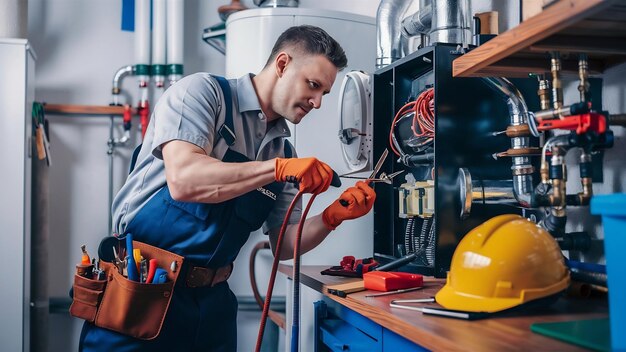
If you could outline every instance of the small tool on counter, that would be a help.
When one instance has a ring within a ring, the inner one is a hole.
[[[392,300],[389,307],[410,310],[419,311],[426,315],[435,315],[443,317],[467,320],[474,320],[486,318],[493,314],[485,312],[477,312],[461,311],[435,307],[421,307],[399,304],[400,303],[435,303],[435,297],[420,299]]]
[[[400,272],[393,272],[374,271],[363,274],[364,284],[365,288],[367,289],[386,292],[389,291],[414,288],[423,286],[423,276],[419,274]]]
[[[430,298],[419,299],[399,300],[392,300],[389,305],[390,307],[395,308],[401,309],[418,311],[423,312],[424,307],[418,307],[410,305],[398,304],[403,302],[406,303],[435,303],[435,299],[434,297],[430,297]]]
[[[421,310],[423,314],[431,315],[435,315],[444,317],[460,319],[467,320],[474,320],[486,318],[492,314],[485,312],[473,312],[452,310],[443,308],[423,307]]]
[[[420,248],[414,252],[406,255],[403,257],[394,260],[390,262],[383,265],[377,267],[374,271],[388,271],[402,266],[411,262],[424,252],[425,248]]]
[[[351,283],[340,284],[328,286],[327,289],[328,293],[336,295],[343,298],[347,297],[348,294],[356,292],[364,291],[365,289],[364,284],[362,279],[358,281],[350,282]]]
[[[338,266],[333,266],[329,268],[322,271],[321,272],[322,275],[327,275],[349,277],[362,277],[364,273],[370,272],[376,268],[379,264],[374,258],[370,257],[369,258],[357,259],[353,256],[344,256],[340,262]]]
[[[419,287],[415,287],[406,289],[401,289],[393,291],[384,292],[372,294],[369,294],[364,296],[365,298],[376,297],[392,295],[398,294],[415,291],[418,290],[423,289],[423,286]]]
[[[435,298],[433,297],[428,297],[430,298],[412,299],[399,299],[393,300],[390,302],[391,304],[406,303],[433,303],[435,302]]]

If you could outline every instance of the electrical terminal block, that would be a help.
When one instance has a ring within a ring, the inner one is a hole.
[[[425,181],[419,181],[412,183],[405,183],[399,186],[399,218],[405,218],[418,217],[427,218],[433,216],[435,210],[434,205],[435,198],[434,191],[434,181],[430,180]]]

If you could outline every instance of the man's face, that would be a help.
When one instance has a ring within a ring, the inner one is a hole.
[[[321,55],[310,56],[300,55],[290,59],[285,66],[281,76],[277,81],[272,99],[272,105],[275,112],[294,124],[298,124],[307,113],[312,109],[316,109],[320,108],[323,95],[328,94],[336,78],[338,70],[325,56]]]

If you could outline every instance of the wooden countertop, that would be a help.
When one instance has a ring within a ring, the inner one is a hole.
[[[326,286],[351,282],[359,279],[323,275],[319,273],[327,266],[303,266],[301,270],[301,283],[324,294],[331,299],[370,319],[380,325],[427,349],[439,350],[490,351],[519,350],[555,350],[582,351],[582,348],[531,332],[530,325],[539,322],[551,322],[603,318],[608,317],[607,300],[598,298],[586,299],[562,298],[550,307],[523,313],[474,321],[468,321],[423,315],[419,312],[388,307],[392,299],[408,299],[433,297],[445,283],[444,279],[425,278],[424,283],[425,289],[400,294],[377,297],[364,297],[376,291],[364,291],[349,294],[345,299],[327,293]],[[291,278],[292,266],[280,265],[279,271]],[[435,302],[426,306],[439,307]]]
[[[610,67],[626,61],[626,3],[622,0],[560,0],[550,5],[540,13],[530,18],[457,59],[453,63],[453,77],[501,76],[523,77],[530,73],[539,73],[549,72],[550,62],[547,52],[560,50],[563,70],[577,72],[578,53],[587,53],[589,58],[589,68],[591,72],[601,72]]]

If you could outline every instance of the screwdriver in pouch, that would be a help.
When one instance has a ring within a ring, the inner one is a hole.
[[[156,272],[158,262],[157,259],[150,259],[149,261],[147,277],[145,282],[148,283],[152,283],[153,279],[155,275],[155,270]]]
[[[128,279],[132,281],[138,281],[139,277],[139,274],[137,269],[137,265],[134,259],[133,252],[132,234],[128,233],[126,236],[126,248],[127,254],[126,258],[127,262],[127,271]]]
[[[93,270],[93,265],[91,261],[90,257],[86,250],[86,246],[82,244],[81,248],[82,252],[81,263],[76,265],[76,271],[77,275],[88,278],[92,278]]]

